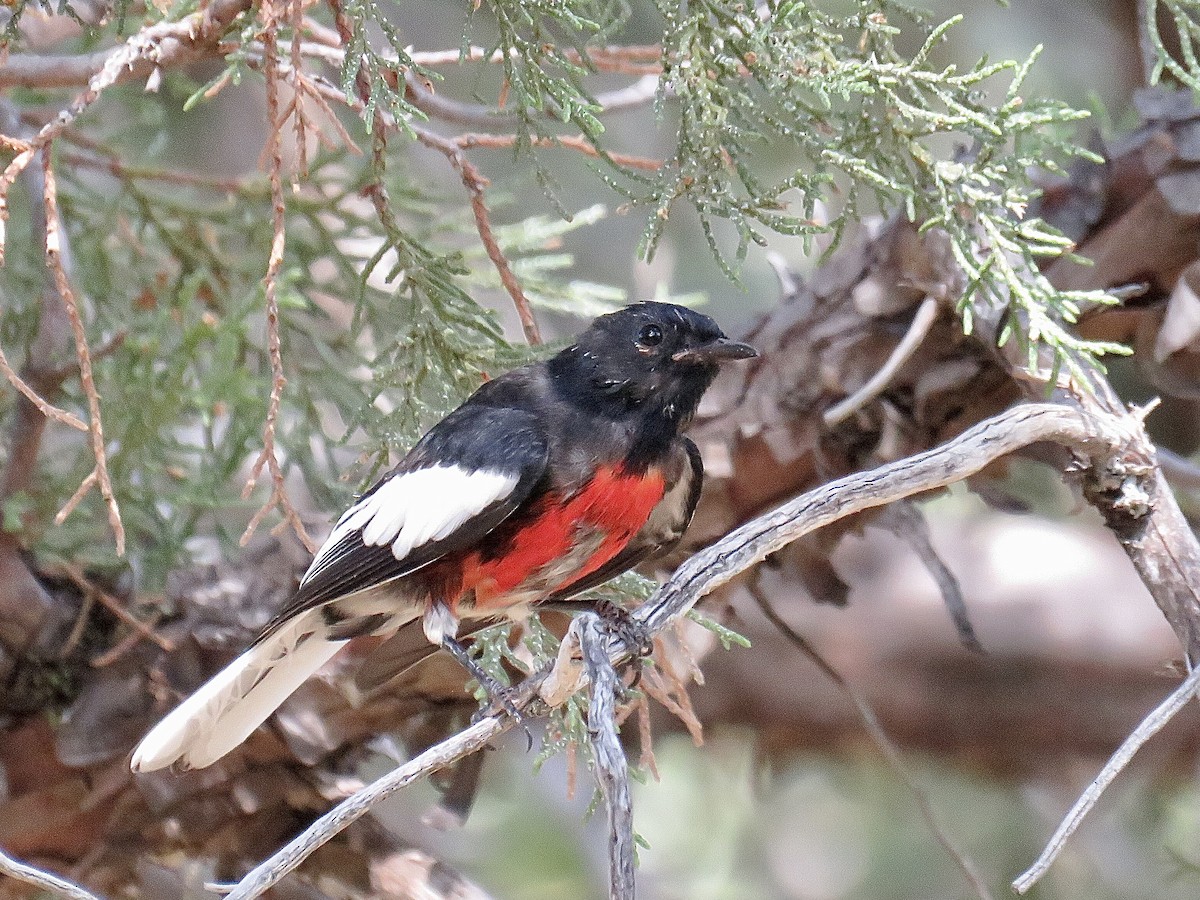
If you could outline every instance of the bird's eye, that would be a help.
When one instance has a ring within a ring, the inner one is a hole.
[[[643,327],[640,332],[638,338],[638,343],[647,347],[653,347],[662,343],[664,335],[662,329],[657,325],[651,324]]]

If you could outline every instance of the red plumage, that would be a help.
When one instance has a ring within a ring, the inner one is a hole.
[[[391,472],[364,494],[337,522],[292,598],[252,646],[156,726],[134,752],[134,769],[208,765],[238,744],[307,678],[355,638],[423,630],[431,653],[439,646],[454,654],[483,684],[488,680],[457,639],[460,619],[495,620],[547,601],[561,603],[678,542],[690,520],[701,490],[702,466],[697,448],[683,434],[721,362],[756,355],[751,347],[730,341],[711,318],[672,304],[642,303],[597,319],[574,343],[549,360],[517,369],[486,382],[471,398],[431,429]]]

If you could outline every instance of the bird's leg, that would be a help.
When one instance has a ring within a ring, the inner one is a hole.
[[[518,725],[525,729],[530,748],[532,748],[532,736],[524,724],[524,716],[514,702],[512,689],[504,686],[482,668],[478,662],[470,655],[465,646],[454,637],[448,634],[442,637],[441,645],[482,687],[487,697],[488,705],[475,714],[475,720],[495,709],[502,709],[510,715]]]

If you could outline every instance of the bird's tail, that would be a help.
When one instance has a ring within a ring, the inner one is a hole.
[[[151,771],[178,763],[181,768],[207,767],[239,745],[287,699],[300,685],[338,652],[348,641],[323,638],[324,622],[320,609],[314,609],[291,620],[258,641],[170,713],[150,731],[133,752],[131,767],[135,772]]]

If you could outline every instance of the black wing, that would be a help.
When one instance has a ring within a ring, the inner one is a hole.
[[[548,443],[534,414],[522,410],[467,403],[449,415],[423,437],[401,463],[366,492],[339,520],[303,578],[298,591],[274,621],[279,622],[302,611],[401,578],[451,552],[471,546],[506,519],[528,498],[544,475],[548,459]]]

